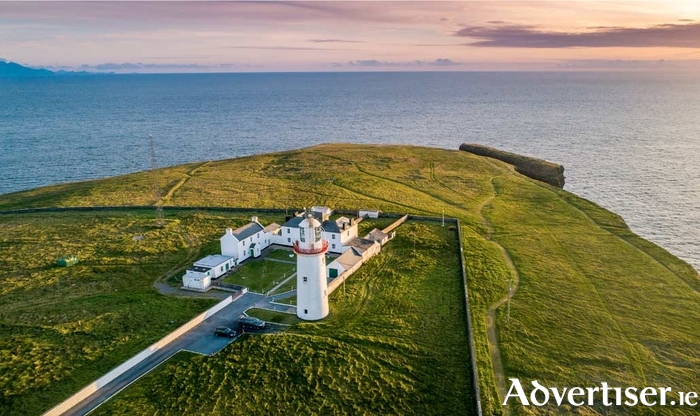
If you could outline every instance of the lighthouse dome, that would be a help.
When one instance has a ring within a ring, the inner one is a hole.
[[[306,218],[299,224],[299,228],[316,228],[321,227],[321,223],[316,219],[315,218],[310,216]]]

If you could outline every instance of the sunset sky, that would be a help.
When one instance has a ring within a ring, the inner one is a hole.
[[[426,70],[524,70],[634,68],[700,68],[700,0],[637,1],[601,2],[579,0],[547,2],[483,1],[460,2],[357,2],[55,2],[0,2],[0,58],[32,66],[97,71],[136,72]]]

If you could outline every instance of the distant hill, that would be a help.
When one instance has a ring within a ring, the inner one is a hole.
[[[0,78],[8,78],[41,77],[47,77],[57,75],[53,72],[48,70],[42,69],[35,69],[23,66],[19,64],[12,62],[6,62],[0,61]]]

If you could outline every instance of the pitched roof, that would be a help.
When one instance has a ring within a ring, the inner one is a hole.
[[[354,249],[356,249],[359,253],[363,253],[375,244],[379,244],[376,241],[364,238],[355,237],[349,240],[345,245],[350,246]]]
[[[371,231],[370,232],[365,238],[370,239],[376,241],[380,241],[385,239],[388,238],[388,234],[387,234],[380,230],[376,228]]]
[[[263,226],[256,222],[252,222],[245,225],[233,231],[233,235],[240,241],[241,241],[263,230]]]
[[[340,233],[341,231],[339,227],[337,222],[333,220],[327,220],[322,223],[322,227],[324,231],[332,233]]]
[[[345,223],[349,227],[352,223],[352,221],[345,217],[341,217],[335,220],[327,220],[323,222],[322,226],[324,231],[334,233],[340,233],[344,230],[343,226]]]
[[[305,219],[304,216],[295,216],[288,221],[283,224],[283,227],[298,228],[300,223]]]
[[[344,253],[334,260],[334,262],[337,262],[343,266],[346,270],[351,268],[358,263],[362,261],[362,256],[353,249],[351,249],[344,252]]]

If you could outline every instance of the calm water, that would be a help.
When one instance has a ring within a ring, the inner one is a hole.
[[[160,166],[303,147],[324,142],[381,143],[405,143],[456,149],[461,142],[481,143],[562,163],[566,167],[567,189],[592,200],[622,215],[636,232],[661,245],[700,268],[700,177],[697,166],[700,159],[700,76],[676,76],[656,74],[448,73],[410,73],[394,74],[262,74],[130,75],[34,80],[0,80],[0,194],[54,183],[111,176],[150,168],[147,132],[155,135]]]

